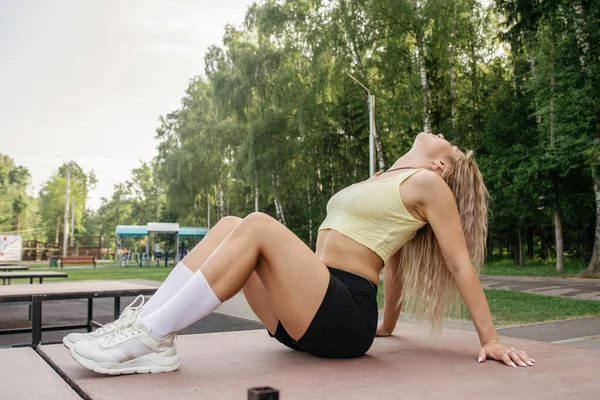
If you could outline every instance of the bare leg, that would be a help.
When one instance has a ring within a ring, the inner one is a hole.
[[[73,345],[71,353],[82,365],[102,373],[164,372],[176,370],[181,364],[174,345],[175,333],[207,315],[245,286],[255,295],[250,297],[252,305],[267,317],[265,322],[273,331],[277,318],[293,339],[298,340],[303,336],[321,304],[329,283],[330,275],[326,267],[310,249],[289,230],[272,218],[264,214],[254,213],[239,223],[211,253],[210,246],[219,242],[216,228],[208,240],[186,259],[191,270],[197,270],[168,301],[147,316],[138,316],[133,323],[121,326],[100,344],[94,341],[82,341]],[[201,255],[211,254],[204,261]],[[273,314],[268,313],[270,303]]]
[[[230,216],[222,219],[213,227],[199,244],[194,247],[182,261],[188,268],[194,272],[201,267],[208,258],[234,229],[244,220],[237,217]],[[272,307],[266,291],[262,283],[255,272],[253,273],[243,288],[243,292],[250,306],[254,312],[269,331],[274,334],[278,324],[279,320]],[[258,263],[263,263],[266,261],[262,260]]]
[[[218,299],[223,302],[236,294],[250,279],[255,271],[263,286],[275,314],[293,339],[299,340],[305,332],[311,322],[323,299],[329,282],[329,273],[326,267],[312,251],[288,229],[270,216],[260,213],[253,213],[246,218],[230,233],[201,266],[197,264],[190,265],[191,270],[200,268]],[[255,307],[261,309],[266,308],[266,302],[262,296],[251,296]],[[256,295],[260,292],[256,280],[249,282],[249,290]],[[265,323],[270,331],[273,327],[273,320],[269,318]]]
[[[221,219],[214,227],[210,229],[208,233],[186,256],[182,261],[193,273],[198,269],[199,269],[213,252],[243,219],[241,218],[232,216],[228,216]]]

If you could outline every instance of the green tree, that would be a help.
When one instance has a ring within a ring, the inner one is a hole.
[[[24,226],[24,217],[27,210],[27,206],[30,201],[30,196],[26,193],[30,183],[30,175],[27,168],[15,164],[13,159],[0,153],[0,230],[5,231],[20,231],[28,226]]]
[[[66,197],[66,187],[67,165],[63,164],[44,184],[39,192],[39,199],[40,221],[43,227],[48,228],[46,240],[52,243],[59,243],[61,239],[59,235],[64,219],[64,213]],[[69,163],[70,175],[70,200],[69,209],[72,213],[72,202],[75,201],[75,236],[84,233],[84,218],[86,207],[86,202],[89,191],[93,189],[96,183],[96,178],[93,171],[87,173],[76,163],[72,161]],[[69,224],[71,219],[71,214],[69,214]]]

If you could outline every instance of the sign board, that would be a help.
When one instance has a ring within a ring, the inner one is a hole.
[[[4,235],[0,234],[0,261],[17,262],[21,262],[22,248],[23,243],[21,235]]]

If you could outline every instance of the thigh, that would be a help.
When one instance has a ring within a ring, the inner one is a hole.
[[[279,319],[274,311],[268,294],[256,273],[254,271],[243,288],[243,293],[250,307],[271,334],[274,335],[279,323]]]
[[[256,235],[260,262],[256,266],[255,271],[261,282],[267,294],[274,313],[293,339],[297,341],[303,336],[314,317],[322,302],[329,284],[330,274],[326,266],[305,243],[292,232],[276,220],[266,214],[256,213],[246,218],[239,228],[243,228],[245,222],[248,226],[251,234]]]

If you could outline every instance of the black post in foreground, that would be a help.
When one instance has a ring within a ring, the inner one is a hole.
[[[34,349],[41,344],[42,334],[42,297],[34,295],[32,298],[32,346]]]
[[[269,387],[259,387],[253,388],[248,389],[248,395],[247,400],[279,400],[279,390]]]

